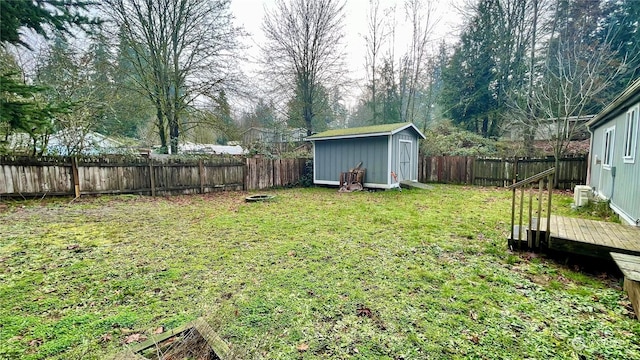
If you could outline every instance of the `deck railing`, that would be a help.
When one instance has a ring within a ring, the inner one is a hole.
[[[551,201],[552,199],[553,179],[556,169],[551,168],[509,186],[508,189],[512,190],[511,229],[511,236],[508,243],[512,244],[516,240],[515,236],[516,228],[516,209],[517,191],[520,190],[519,209],[517,233],[517,245],[520,250],[522,245],[523,221],[523,214],[525,202],[525,189],[528,189],[529,194],[528,209],[528,231],[533,231],[534,224],[535,226],[535,245],[532,236],[527,236],[527,244],[529,248],[540,248],[540,231],[544,190],[544,184],[546,179],[548,192],[547,201],[545,242],[548,242],[550,231]],[[533,195],[536,182],[538,192],[536,218],[535,224],[533,223]]]

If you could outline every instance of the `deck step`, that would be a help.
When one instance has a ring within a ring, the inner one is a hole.
[[[535,244],[536,240],[536,222],[532,220],[532,228],[535,230],[530,230],[528,226],[523,226],[520,243],[518,245],[519,225],[514,225],[513,234],[513,239],[508,238],[508,244],[511,249],[533,250],[537,250],[547,245],[546,238],[546,231],[542,230],[540,232],[540,243],[537,247]],[[509,238],[511,235],[509,233]]]
[[[407,188],[409,189],[414,188],[428,190],[433,189],[433,186],[418,182],[417,181],[403,180],[404,181],[400,181],[399,185],[403,188]]]
[[[610,254],[624,275],[624,291],[626,291],[632,304],[636,316],[640,321],[640,257],[626,254],[611,252]]]

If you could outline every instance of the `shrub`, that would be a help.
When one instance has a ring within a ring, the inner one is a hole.
[[[427,130],[425,134],[426,138],[421,144],[421,151],[424,155],[431,156],[449,155],[450,156],[489,156],[497,154],[497,144],[495,140],[485,138],[475,133],[461,129],[447,121],[442,122]]]

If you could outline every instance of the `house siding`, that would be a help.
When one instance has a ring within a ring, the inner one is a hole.
[[[339,181],[340,172],[345,172],[354,167],[360,162],[362,162],[362,167],[366,169],[365,178],[365,183],[378,184],[386,185],[389,171],[387,163],[388,153],[388,136],[379,136],[375,137],[371,137],[347,139],[332,139],[319,141],[315,141],[315,181],[331,181],[337,184]]]
[[[640,197],[640,161],[639,146],[635,150],[635,163],[625,163],[623,159],[623,153],[625,137],[625,127],[626,111],[636,103],[625,107],[623,111],[608,121],[600,123],[597,127],[593,129],[591,163],[591,174],[590,185],[600,197],[610,200],[611,206],[630,222],[634,222],[640,218],[640,205],[638,201]],[[611,170],[603,168],[602,163],[604,156],[604,134],[607,129],[615,126],[614,139],[613,145],[614,149],[612,160],[612,168],[615,168],[615,178]]]

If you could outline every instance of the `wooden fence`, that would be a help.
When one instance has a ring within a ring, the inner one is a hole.
[[[423,182],[429,182],[463,184],[487,186],[507,186],[555,166],[554,158],[529,159],[525,158],[505,158],[501,159],[489,158],[480,158],[460,156],[444,156],[428,157],[420,156],[419,162],[418,181]],[[576,185],[586,184],[587,168],[587,157],[582,157],[560,159],[555,175],[559,189],[572,189]]]
[[[296,183],[304,173],[306,159],[286,159],[280,160],[258,159],[248,159],[229,157],[215,157],[203,159],[173,159],[119,158],[115,157],[101,158],[31,158],[6,156],[0,158],[0,196],[19,196],[26,197],[56,195],[107,194],[136,194],[157,195],[203,193],[226,190],[255,190],[288,185]]]
[[[305,173],[305,167],[307,159],[303,158],[291,159],[280,159],[274,160],[258,158],[246,158],[246,165],[245,189],[250,190],[263,189],[275,187],[281,187],[291,185],[297,183]]]
[[[59,158],[55,157],[31,158],[6,156],[0,158],[0,196],[18,196],[27,197],[57,195],[104,194],[136,194],[159,195],[199,193],[228,190],[255,190],[292,185],[298,183],[306,171],[306,159],[281,159],[218,157],[185,160],[177,159],[116,158]],[[554,158],[534,159],[499,159],[456,156],[426,157],[420,156],[418,181],[489,186],[506,186],[554,166]],[[587,158],[566,158],[561,160],[556,173],[559,189],[571,189],[578,184],[586,184]]]

